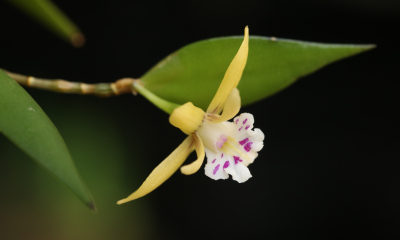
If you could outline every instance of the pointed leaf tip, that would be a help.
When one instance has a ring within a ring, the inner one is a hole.
[[[63,139],[56,128],[51,121],[40,107],[22,87],[0,69],[0,126],[1,132],[10,140],[34,160],[42,167],[50,172],[59,179],[66,185],[88,206],[95,212],[96,208],[92,198],[77,170]]]
[[[78,47],[83,46],[84,42],[84,37],[80,32],[77,26],[69,19],[67,15],[62,12],[51,0],[6,0],[27,14],[57,35],[67,41],[70,41],[73,46]]]
[[[89,207],[92,211],[94,213],[96,213],[98,210],[94,202],[92,200],[91,203],[90,201],[88,205]]]
[[[71,39],[71,43],[74,47],[78,48],[83,46],[84,45],[86,40],[84,35],[80,32],[75,32],[77,33],[72,34]]]
[[[367,51],[376,47],[372,44],[359,45],[349,44],[328,44],[254,36],[250,36],[247,63],[238,87],[240,91],[243,106],[254,102],[274,94],[287,87],[298,79],[315,71],[333,62]],[[140,78],[148,90],[166,100],[182,104],[191,101],[196,106],[206,110],[223,78],[225,73],[243,40],[242,36],[226,37],[204,40],[185,46],[163,60],[157,65]]]

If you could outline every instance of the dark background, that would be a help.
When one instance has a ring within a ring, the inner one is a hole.
[[[250,168],[253,178],[241,185],[231,180],[214,181],[204,176],[202,169],[191,177],[176,173],[164,184],[148,196],[121,206],[114,203],[134,191],[157,164],[178,146],[185,136],[168,123],[168,116],[139,96],[126,95],[108,99],[57,94],[33,89],[27,90],[46,112],[63,135],[81,173],[98,204],[99,212],[78,224],[74,216],[82,218],[92,214],[74,197],[48,176],[0,135],[0,239],[286,239],[400,239],[400,166],[398,117],[399,105],[399,24],[400,2],[395,0],[347,1],[322,0],[288,1],[122,1],[54,0],[56,4],[81,28],[87,39],[86,45],[78,50],[70,46],[5,2],[0,1],[1,49],[0,67],[24,74],[47,78],[56,78],[93,83],[114,81],[123,77],[139,77],[168,54],[187,44],[208,38],[243,34],[243,28],[249,24],[250,34],[328,43],[378,44],[376,49],[336,63],[300,80],[282,92],[241,110],[255,115],[255,126],[265,133],[265,147]],[[44,178],[32,189],[32,171]],[[67,213],[62,204],[70,204]],[[109,219],[97,223],[100,216]],[[125,153],[117,157],[112,151]],[[117,194],[109,189],[120,189]]]

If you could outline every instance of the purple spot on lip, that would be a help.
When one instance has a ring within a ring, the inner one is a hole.
[[[248,142],[244,147],[244,148],[248,153],[251,149],[252,142]]]
[[[224,144],[227,140],[227,137],[223,135],[222,134],[216,143],[217,148],[222,148]]]
[[[242,162],[244,160],[239,159],[241,158],[237,156],[233,156],[235,162],[235,166],[238,162]]]
[[[221,158],[223,158],[223,152],[221,155]]]
[[[240,127],[238,131],[242,131],[240,130],[244,127]]]
[[[227,168],[228,166],[229,168],[229,161],[226,161],[224,164],[223,169]]]
[[[237,118],[235,123],[237,124],[237,123],[239,119],[238,120]]]
[[[217,160],[215,159],[211,162],[213,163]]]
[[[251,125],[247,125],[245,128],[246,131],[250,126]]]
[[[243,139],[245,140],[239,141],[239,144],[242,145],[246,144],[249,140],[248,138]]]
[[[247,117],[243,122],[244,125],[247,121]]]
[[[214,176],[218,170],[220,166],[220,164],[219,164],[214,168],[213,172]]]

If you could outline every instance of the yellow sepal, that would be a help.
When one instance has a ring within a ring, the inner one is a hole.
[[[241,105],[241,100],[239,90],[235,87],[228,96],[226,103],[223,109],[223,111],[221,115],[213,114],[207,114],[207,120],[213,123],[220,123],[231,119],[234,117],[239,113]]]
[[[240,80],[247,61],[249,46],[248,48],[249,38],[249,30],[247,26],[245,29],[245,34],[244,39],[236,55],[229,66],[221,83],[215,96],[214,97],[207,110],[207,113],[215,114],[219,114],[222,110],[224,106],[228,96],[232,90],[232,89],[236,88]]]
[[[194,136],[195,149],[197,154],[198,159],[195,161],[187,165],[181,167],[181,172],[186,175],[190,175],[193,174],[199,170],[203,162],[205,157],[205,153],[204,146],[202,140],[198,135],[196,132],[193,136]]]
[[[189,135],[195,132],[198,128],[202,126],[205,114],[203,110],[199,108],[194,106],[191,102],[188,102],[179,107],[174,109],[174,110],[170,116],[169,120],[172,125],[180,129],[185,133]]]
[[[168,157],[155,168],[143,183],[138,190],[126,198],[121,200],[116,203],[118,204],[122,204],[127,202],[144,196],[151,192],[159,186],[169,178],[170,178],[173,173],[176,172],[186,159],[193,150],[194,148],[194,136],[188,136]]]

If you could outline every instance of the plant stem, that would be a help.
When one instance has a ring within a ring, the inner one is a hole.
[[[78,82],[72,82],[60,79],[45,79],[32,77],[10,72],[3,69],[4,72],[21,85],[46,90],[63,93],[82,94],[93,95],[101,97],[107,97],[114,96],[126,93],[130,93],[135,92],[132,83],[136,80],[132,78],[124,78],[112,83],[105,83],[89,84]]]
[[[169,114],[171,114],[174,109],[180,106],[179,104],[172,103],[165,100],[159,97],[144,87],[140,81],[141,80],[137,80],[133,82],[133,85],[134,89],[138,92],[144,97],[160,109]]]
[[[138,92],[144,97],[156,106],[170,115],[174,109],[181,105],[169,102],[157,96],[144,87],[139,79],[127,78],[120,79],[112,83],[107,83],[89,84],[78,82],[72,82],[60,79],[45,79],[32,77],[10,72],[3,69],[1,69],[13,79],[21,85],[46,90],[63,93],[82,94],[99,96],[100,97],[107,97],[114,96],[126,93],[133,93],[134,95]]]

